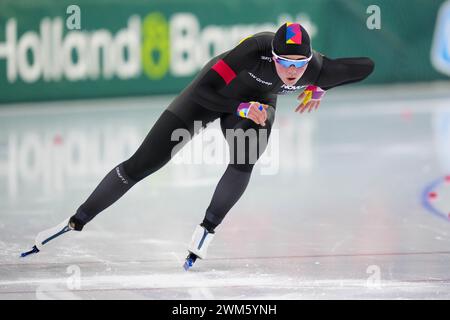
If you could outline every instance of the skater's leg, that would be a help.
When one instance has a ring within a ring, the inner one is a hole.
[[[129,159],[120,164],[109,172],[100,183],[85,202],[79,207],[75,215],[72,217],[71,222],[76,230],[81,230],[85,224],[92,220],[95,216],[115,202],[121,197],[133,186],[139,181],[156,171],[166,164],[171,158],[175,145],[179,151],[178,143],[185,144],[186,140],[180,142],[172,140],[172,133],[177,129],[188,129],[184,122],[171,112],[166,110],[160,117],[152,128],[139,148]]]
[[[187,271],[193,264],[197,257],[202,258],[206,257],[208,245],[213,240],[215,229],[222,221],[228,212],[240,198],[244,192],[249,182],[251,174],[253,168],[253,164],[229,164],[225,172],[217,185],[209,206],[206,211],[204,219],[200,226],[197,226],[192,237],[192,239],[188,249],[190,253],[187,258],[184,267]]]
[[[190,244],[188,248],[189,254],[183,267],[187,270],[191,268],[197,258],[205,258],[207,254],[208,244],[213,240],[215,228],[221,223],[225,216],[243,194],[249,182],[254,165],[266,148],[274,118],[274,109],[271,109],[269,117],[265,127],[261,127],[250,120],[240,118],[232,114],[221,117],[221,125],[222,129],[230,148],[230,163],[227,167],[216,188],[209,206],[206,211],[204,219],[201,225],[196,227]]]
[[[227,167],[216,188],[209,206],[206,211],[203,226],[211,232],[221,223],[225,216],[245,192],[251,176],[253,168],[256,162],[264,152],[266,148],[274,119],[273,113],[266,122],[266,126],[262,127],[247,119],[242,119],[233,115],[228,115],[221,118],[221,126],[230,148],[230,163]]]
[[[152,128],[137,151],[127,160],[109,172],[87,200],[81,205],[71,220],[77,230],[81,228],[103,210],[115,202],[124,194],[136,183],[163,167],[190,139],[195,134],[202,128],[219,117],[220,113],[210,111],[196,104],[189,99],[189,90],[186,90],[173,101],[163,113]],[[182,138],[177,135],[173,135],[176,130],[181,130]],[[196,122],[200,122],[201,126],[196,126]]]
[[[236,165],[229,164],[217,185],[211,201],[206,211],[205,217],[202,224],[209,232],[214,232],[214,230],[222,221],[228,212],[240,198],[246,189],[249,182],[253,166],[247,166],[249,170],[242,170]]]
[[[81,231],[85,224],[91,220],[99,213],[119,199],[122,196],[137,182],[128,176],[125,172],[123,165],[123,162],[109,172],[98,185],[88,198],[78,209],[75,215],[71,217],[70,222],[72,227],[77,231]]]
[[[81,231],[85,224],[92,220],[96,215],[119,199],[136,183],[165,165],[192,137],[202,127],[219,117],[220,113],[210,111],[192,102],[185,94],[177,97],[159,118],[141,145],[132,157],[121,163],[107,174],[85,202],[80,206],[75,214],[57,226],[46,230],[39,234],[31,251],[25,252],[22,256],[38,252],[55,238],[72,230]],[[203,124],[200,128],[196,127],[196,120]]]

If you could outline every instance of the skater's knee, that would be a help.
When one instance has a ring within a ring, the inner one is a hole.
[[[230,166],[239,171],[250,172],[252,171],[254,166],[257,162],[266,148],[250,148],[246,147],[245,150],[234,150],[231,155]]]
[[[158,167],[149,163],[146,163],[135,156],[133,156],[122,163],[122,166],[125,174],[135,182],[137,183],[152,173],[157,171]]]
[[[123,170],[127,176],[131,178],[137,182],[141,180],[140,178],[141,174],[141,173],[136,164],[134,157],[132,157],[122,163]]]
[[[230,167],[231,167],[234,169],[242,172],[251,173],[253,169],[254,165],[255,164],[247,163],[230,163]]]

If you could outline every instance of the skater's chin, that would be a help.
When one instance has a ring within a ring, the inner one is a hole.
[[[297,83],[298,79],[296,78],[286,78],[284,82],[287,85],[295,85]]]

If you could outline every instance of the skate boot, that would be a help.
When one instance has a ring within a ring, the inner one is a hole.
[[[206,258],[208,246],[214,237],[214,233],[209,233],[202,225],[198,225],[195,230],[190,244],[188,248],[189,253],[187,257],[183,266],[186,271],[190,269],[198,258],[202,259]]]
[[[45,246],[51,241],[60,236],[70,231],[75,230],[80,231],[83,227],[77,224],[76,220],[72,218],[68,218],[58,225],[52,228],[43,231],[38,234],[35,240],[35,244],[30,251],[25,252],[21,254],[21,257],[25,257],[31,254],[39,253],[43,248]]]

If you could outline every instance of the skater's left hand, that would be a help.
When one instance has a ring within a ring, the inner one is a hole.
[[[319,87],[310,85],[299,95],[297,99],[300,101],[302,101],[300,105],[295,109],[295,112],[298,112],[303,113],[307,108],[309,113],[312,110],[317,110],[320,104],[322,98],[326,91],[323,90]]]

